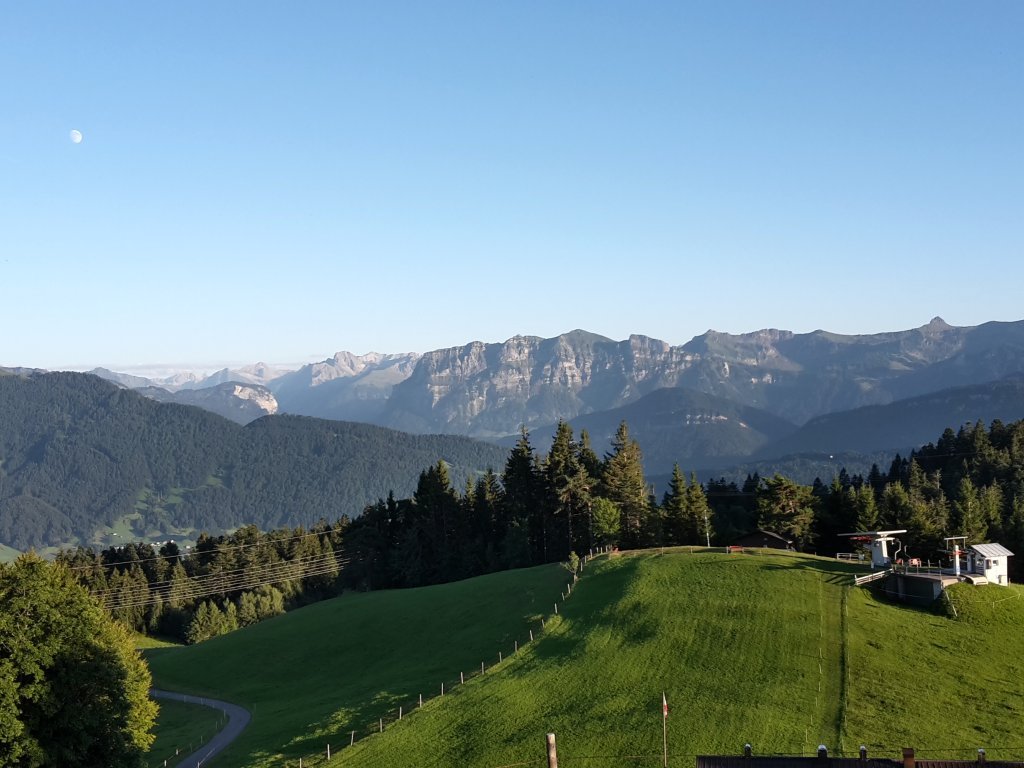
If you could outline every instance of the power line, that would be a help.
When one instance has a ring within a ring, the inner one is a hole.
[[[343,555],[345,547],[340,547],[328,553],[322,552],[291,560],[283,560],[240,567],[230,570],[226,570],[185,577],[190,581],[197,582],[233,576],[237,574],[251,574],[254,568],[267,568],[276,567],[285,564],[301,564],[333,555]],[[162,581],[147,582],[148,589],[161,589],[175,584],[175,579],[167,579]],[[100,597],[119,592],[123,589],[123,586],[109,587],[93,591],[94,596]]]
[[[208,585],[205,589],[184,591],[165,595],[148,594],[133,601],[123,602],[109,601],[103,605],[109,610],[120,610],[147,606],[170,600],[197,600],[202,598],[234,591],[247,591],[261,586],[275,584],[285,581],[309,578],[314,576],[336,574],[341,568],[336,564],[324,564],[298,574],[279,573],[272,576],[229,584]]]
[[[113,588],[93,593],[106,609],[115,610],[141,607],[172,600],[188,601],[223,593],[250,590],[260,586],[323,575],[336,574],[351,562],[351,558],[337,556],[344,551],[340,549],[331,552],[294,561],[281,561],[265,566],[255,573],[244,569],[189,578],[184,582],[160,582],[156,585],[145,584],[127,585],[127,594],[123,589]]]
[[[215,545],[215,549],[209,551],[210,555],[250,548],[271,546],[313,536],[330,536],[335,531],[313,531],[288,537],[271,539],[252,543],[227,546]],[[68,570],[74,571],[94,569],[98,567],[108,567],[129,566],[133,564],[178,558],[193,557],[205,554],[194,549],[188,553],[183,552],[176,555],[167,556],[158,554],[150,557],[114,562],[106,562],[98,561],[87,565],[73,566],[68,566]],[[144,542],[132,542],[120,546],[113,549],[121,549],[138,545],[152,546]],[[92,551],[93,556],[100,557],[103,552],[110,551],[110,548],[99,552]],[[266,536],[269,534],[258,533],[259,536]]]

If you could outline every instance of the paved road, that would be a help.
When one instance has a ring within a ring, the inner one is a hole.
[[[250,713],[242,707],[223,701],[155,689],[151,689],[150,694],[153,698],[174,700],[190,704],[197,704],[218,709],[227,715],[228,721],[224,728],[199,749],[178,762],[180,768],[199,768],[230,744],[244,729],[250,721]]]

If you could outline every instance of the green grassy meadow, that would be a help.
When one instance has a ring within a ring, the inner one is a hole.
[[[459,681],[459,673],[478,673],[482,661],[490,669],[501,649],[511,650],[516,640],[525,641],[530,627],[538,627],[541,615],[550,612],[571,575],[555,565],[497,574],[430,588],[352,594],[313,605],[196,646],[146,650],[156,687],[225,699],[248,708],[254,719],[233,748],[217,759],[215,766],[281,765],[280,757],[308,756],[331,744],[348,743],[351,730],[369,733],[383,717],[417,703],[420,692],[427,698],[438,694],[443,681],[449,689]]]
[[[953,590],[959,618],[887,603],[849,584],[857,566],[795,554],[733,555],[668,551],[664,554],[630,554],[591,562],[570,598],[540,636],[509,660],[512,643],[527,623],[551,613],[551,592],[556,599],[568,575],[554,567],[504,573],[441,587],[350,596],[316,605],[196,647],[150,651],[154,676],[160,686],[227,699],[254,709],[254,719],[246,736],[213,765],[220,767],[296,764],[333,744],[332,766],[474,766],[543,765],[544,733],[556,732],[562,766],[660,765],[662,745],[661,695],[667,694],[670,766],[692,766],[694,754],[738,753],[746,741],[759,753],[813,753],[819,743],[851,755],[860,744],[893,757],[903,745],[956,757],[985,745],[992,757],[1007,759],[997,747],[1017,745],[1024,684],[1024,602],[1021,587],[961,587]],[[504,647],[505,663],[349,748],[348,731],[378,717],[438,679]]]

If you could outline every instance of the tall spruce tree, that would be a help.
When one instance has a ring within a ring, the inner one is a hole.
[[[815,515],[814,498],[810,487],[800,485],[778,474],[765,481],[758,495],[759,525],[763,528],[774,531],[795,541],[799,550],[807,547],[811,542]]]
[[[590,518],[589,514],[593,482],[579,458],[578,447],[573,439],[572,429],[568,423],[560,420],[549,452],[543,464],[547,495],[547,504],[550,511],[549,526],[550,536],[556,559],[563,559],[572,551],[584,551],[592,546]]]
[[[612,441],[612,452],[606,456],[603,474],[603,495],[617,505],[621,514],[620,544],[625,548],[635,548],[653,543],[644,539],[649,530],[650,502],[642,465],[642,455],[638,442],[630,437],[626,422],[622,420]]]
[[[714,520],[714,513],[708,501],[703,486],[699,483],[695,473],[691,473],[690,482],[686,490],[687,502],[687,513],[696,539],[696,543],[708,545],[715,537]]]
[[[688,503],[686,479],[676,462],[674,465],[668,489],[663,496],[661,507],[664,520],[665,545],[676,545],[692,543],[689,539],[690,532],[689,527]]]
[[[547,550],[546,529],[543,511],[543,479],[538,468],[536,455],[530,442],[528,430],[522,426],[519,437],[506,462],[502,478],[504,493],[502,506],[506,531],[503,550],[505,559],[510,567],[547,562]]]

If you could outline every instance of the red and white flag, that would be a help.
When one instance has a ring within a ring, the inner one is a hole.
[[[667,718],[669,711],[666,697],[663,691],[663,717]]]

